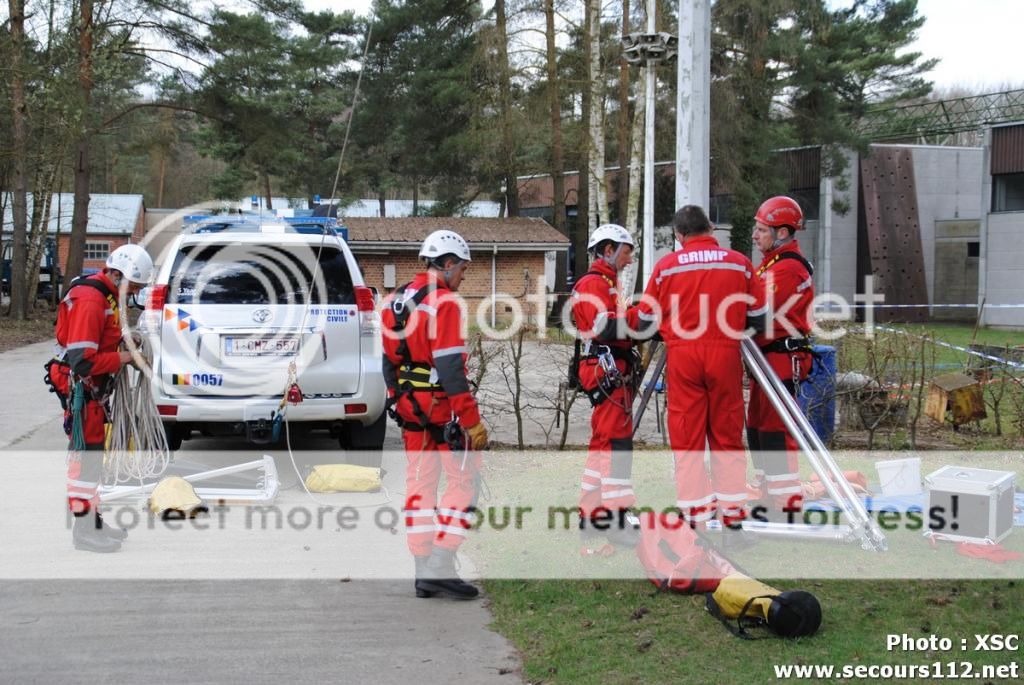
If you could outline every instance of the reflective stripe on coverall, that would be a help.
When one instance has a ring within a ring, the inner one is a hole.
[[[756,475],[764,474],[766,494],[785,507],[797,507],[802,499],[799,478],[798,447],[761,387],[751,378],[750,399],[747,415],[748,440]],[[810,309],[814,294],[812,275],[799,259],[779,257],[788,252],[802,255],[798,242],[794,240],[765,254],[756,272],[764,282],[766,296],[775,316],[764,334],[755,338],[755,343],[763,347],[775,340],[792,336],[783,321],[800,336],[806,336],[811,328]],[[803,381],[808,377],[813,361],[809,353],[766,352],[765,356],[771,367],[792,393],[796,391],[794,380]],[[794,379],[794,360],[799,366],[799,379]]]
[[[590,442],[582,479],[579,506],[581,517],[588,518],[601,508],[615,510],[633,506],[636,500],[631,478],[633,454],[632,390],[628,385],[629,370],[624,359],[615,359],[616,366],[625,380],[622,387],[616,388],[592,410]],[[638,309],[634,306],[620,309],[616,272],[604,259],[596,259],[587,274],[580,278],[573,290],[572,309],[575,324],[583,339],[590,342],[592,355],[598,346],[604,345],[624,351],[633,348],[621,323],[636,330]],[[604,374],[595,358],[581,359],[578,374],[583,389],[589,392],[597,387]]]
[[[454,453],[429,430],[416,430],[421,423],[411,403],[415,402],[433,426],[442,426],[456,416],[464,428],[479,424],[480,416],[476,400],[471,393],[466,373],[467,352],[462,332],[462,313],[455,294],[429,271],[417,275],[404,292],[396,292],[385,304],[382,311],[382,324],[388,331],[395,325],[395,317],[390,305],[395,297],[408,299],[432,281],[436,286],[409,315],[405,328],[409,360],[431,367],[429,377],[435,388],[401,393],[398,376],[400,368],[405,362],[398,354],[399,340],[385,334],[383,369],[390,397],[399,396],[396,409],[405,423],[403,438],[407,454],[405,519],[408,547],[413,555],[420,557],[429,555],[433,546],[451,550],[458,548],[471,524],[472,509],[476,504],[477,483],[481,459],[478,452]],[[438,501],[437,492],[442,469],[446,475],[446,489]]]
[[[101,402],[91,397],[89,392],[104,387],[110,375],[120,369],[120,355],[118,349],[122,335],[118,308],[115,300],[104,296],[100,291],[92,287],[78,286],[70,289],[59,305],[56,330],[57,343],[65,349],[70,371],[85,384],[87,400],[82,415],[83,431],[86,447],[84,452],[69,450],[66,479],[66,487],[70,510],[77,514],[82,514],[99,505],[98,490],[102,475],[103,455],[107,417]],[[112,293],[117,293],[117,288],[104,273],[100,273],[88,278],[105,286]],[[70,408],[65,414],[65,425],[70,426]]]
[[[668,431],[674,458],[677,502],[680,511],[692,522],[708,521],[720,507],[724,517],[742,517],[746,500],[746,458],[742,441],[743,423],[742,368],[739,335],[746,327],[747,316],[763,316],[767,311],[762,284],[747,256],[721,246],[712,235],[690,237],[682,249],[663,257],[654,267],[638,316],[643,322],[656,316],[648,300],[658,301],[661,309],[659,331],[668,351],[667,368]],[[705,450],[710,445],[710,474],[704,467]]]

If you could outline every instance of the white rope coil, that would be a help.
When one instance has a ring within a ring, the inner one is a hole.
[[[117,374],[110,404],[111,434],[105,464],[107,481],[117,484],[135,481],[141,483],[146,479],[161,475],[167,468],[170,457],[170,451],[166,436],[151,389],[150,375],[130,365],[125,365]],[[143,369],[152,369],[152,352],[144,336],[132,335],[137,342],[133,354],[138,362],[141,356]]]

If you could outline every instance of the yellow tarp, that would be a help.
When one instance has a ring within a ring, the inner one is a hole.
[[[150,508],[154,513],[159,514],[169,510],[174,510],[189,513],[203,502],[197,495],[193,487],[189,482],[178,476],[172,476],[163,479],[156,485],[150,497]]]
[[[324,493],[339,492],[370,492],[379,490],[382,484],[381,479],[381,470],[376,468],[346,464],[315,465],[306,480],[306,487],[312,492]]]

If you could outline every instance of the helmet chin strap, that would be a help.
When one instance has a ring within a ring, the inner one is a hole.
[[[624,246],[624,243],[618,243],[616,249],[610,257],[607,257],[603,255],[599,255],[599,259],[605,261],[612,270],[618,273],[619,269],[616,264],[619,257]]]
[[[791,234],[787,237],[783,239],[778,238],[778,233],[779,229],[772,229],[772,233],[774,238],[773,242],[769,250],[775,250],[789,243],[793,240],[793,235]]]
[[[449,268],[444,268],[435,262],[431,261],[428,264],[428,268],[432,269],[436,272],[438,277],[442,280],[447,287],[451,287],[450,282],[452,275],[453,269],[461,264],[461,262],[455,264]]]

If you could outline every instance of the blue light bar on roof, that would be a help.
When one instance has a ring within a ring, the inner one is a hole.
[[[336,235],[348,242],[348,228],[338,225],[338,220],[333,217],[264,217],[243,214],[241,215],[191,215],[183,217],[183,231],[187,233],[214,233],[226,231],[233,232],[260,232],[264,224],[280,226],[284,224],[291,232],[309,235]]]

